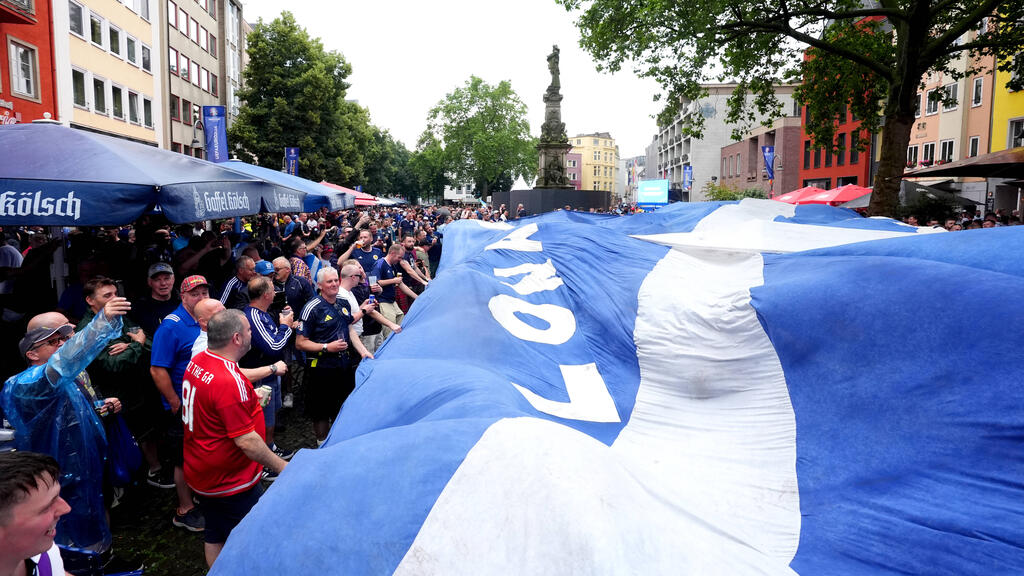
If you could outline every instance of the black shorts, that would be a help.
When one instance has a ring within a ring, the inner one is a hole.
[[[337,417],[343,403],[354,388],[354,376],[352,370],[347,366],[334,368],[314,367],[307,365],[305,371],[304,389],[305,393],[305,415],[310,419],[315,421],[332,420]]]
[[[183,467],[184,461],[183,450],[184,430],[179,407],[179,412],[173,412],[169,410],[164,410],[162,423],[163,431],[163,442],[160,448],[160,453],[161,457],[168,460],[174,467]]]
[[[263,493],[261,485],[258,481],[252,488],[240,493],[224,497],[209,497],[196,495],[205,519],[204,542],[214,544],[224,543],[231,532],[256,504]]]

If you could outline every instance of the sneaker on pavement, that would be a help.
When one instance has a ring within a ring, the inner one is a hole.
[[[175,487],[173,475],[173,470],[169,467],[165,467],[155,471],[150,470],[147,475],[147,483],[152,486],[164,489],[170,489]]]
[[[297,451],[284,449],[279,447],[275,445],[273,448],[273,452],[279,457],[286,461],[290,461]]]
[[[261,479],[267,482],[274,482],[278,477],[278,473],[275,472],[268,468],[264,468],[264,470],[261,475]]]
[[[193,507],[184,514],[178,514],[176,513],[172,521],[172,525],[194,532],[201,532],[205,530],[205,519],[203,515],[197,507]]]
[[[292,393],[287,393],[289,394],[284,394],[282,401],[282,408],[293,408],[294,404],[294,399]]]

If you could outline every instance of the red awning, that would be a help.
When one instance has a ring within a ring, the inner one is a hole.
[[[326,181],[321,181],[321,184],[344,192],[353,196],[355,205],[358,206],[373,206],[377,204],[378,200],[375,196],[365,193],[357,191],[353,189],[330,183]]]

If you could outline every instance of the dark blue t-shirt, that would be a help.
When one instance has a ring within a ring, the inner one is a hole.
[[[358,261],[367,275],[370,275],[377,261],[384,258],[383,252],[378,248],[374,247],[368,252],[367,252],[359,248],[354,249],[352,253],[352,258]]]
[[[378,280],[389,280],[395,278],[395,271],[385,258],[381,258],[376,264],[374,268],[369,275],[372,276],[377,276]],[[395,296],[396,284],[381,286],[382,292],[375,298],[382,302],[391,303],[395,303]]]
[[[301,326],[298,333],[315,343],[329,343],[339,339],[343,339],[350,344],[348,334],[354,311],[350,310],[348,301],[343,298],[339,298],[332,304],[318,297],[309,301],[303,309],[300,316]],[[317,367],[332,368],[346,366],[348,362],[348,350],[343,350],[335,353],[313,352],[306,352],[307,359]]]

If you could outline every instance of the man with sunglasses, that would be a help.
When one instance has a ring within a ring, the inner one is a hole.
[[[106,445],[101,415],[121,411],[120,401],[115,398],[97,399],[85,369],[110,341],[120,336],[123,325],[122,317],[131,309],[126,298],[114,296],[104,305],[101,312],[79,332],[58,311],[41,314],[29,320],[26,334],[19,343],[19,350],[29,365],[26,370],[8,379],[0,393],[0,410],[16,429],[16,449],[48,454],[56,459],[62,470],[60,495],[74,510],[60,518],[55,541],[62,546],[79,548],[100,554],[110,549],[111,537],[105,515],[102,491],[103,467]]]

